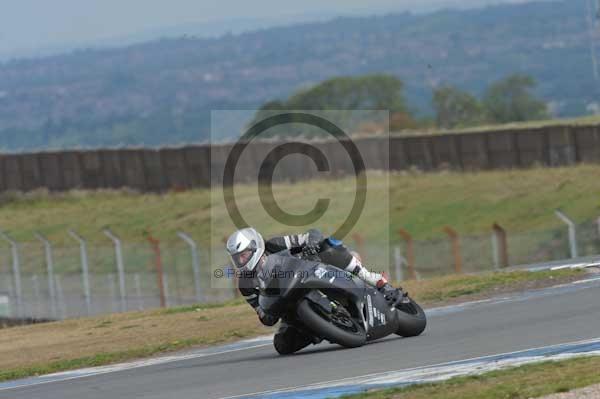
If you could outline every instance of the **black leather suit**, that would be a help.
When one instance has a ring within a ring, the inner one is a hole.
[[[265,251],[267,255],[289,249],[299,249],[316,242],[322,243],[318,256],[322,262],[353,272],[354,265],[356,259],[349,250],[338,241],[333,239],[325,239],[319,231],[313,229],[304,234],[275,237],[265,241]],[[274,345],[279,354],[291,354],[315,342],[311,336],[301,331],[296,327],[283,319],[274,338]],[[258,312],[259,304],[258,298],[259,293],[256,275],[252,273],[243,273],[239,280],[239,290],[249,304]],[[276,321],[268,322],[261,318],[262,322],[267,325],[273,325]]]

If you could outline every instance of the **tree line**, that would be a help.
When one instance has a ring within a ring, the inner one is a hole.
[[[514,74],[491,84],[485,91],[480,99],[470,93],[451,86],[438,87],[433,94],[433,105],[435,112],[435,122],[437,127],[446,128],[468,127],[484,124],[497,124],[546,119],[550,117],[546,103],[542,100],[537,98],[533,93],[536,84],[534,79],[530,76],[521,74]]]
[[[312,87],[298,91],[286,100],[276,100],[265,103],[257,112],[250,125],[254,124],[274,112],[285,110],[390,110],[390,130],[400,130],[434,126],[443,129],[468,127],[486,124],[497,124],[546,119],[550,117],[546,103],[534,94],[535,80],[530,76],[522,74],[514,74],[492,83],[479,98],[469,92],[450,85],[444,85],[435,89],[432,94],[432,105],[435,113],[434,117],[417,117],[415,112],[406,102],[403,91],[404,85],[400,79],[390,75],[375,74],[353,77],[339,77],[326,80]],[[379,114],[362,112],[355,114],[363,118],[359,121],[346,119],[353,117],[351,113],[336,112],[336,122],[345,125],[358,123],[363,126],[380,125]],[[298,126],[270,130],[271,135],[302,134],[308,136],[319,135],[318,129]]]

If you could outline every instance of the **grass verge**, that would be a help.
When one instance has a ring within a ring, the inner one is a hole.
[[[383,206],[368,206],[355,229],[374,242],[387,238],[387,219],[393,232],[402,227],[410,231],[416,240],[443,236],[442,227],[449,224],[462,234],[489,234],[492,223],[498,222],[511,233],[564,227],[552,212],[559,207],[578,222],[596,218],[600,207],[600,165],[583,165],[578,167],[463,173],[444,172],[432,173],[369,174],[369,195],[375,199],[386,198],[389,184],[390,208]],[[179,242],[175,232],[184,230],[205,246],[213,235],[218,240],[231,233],[232,227],[225,207],[212,207],[210,190],[198,190],[160,195],[118,191],[101,190],[96,192],[78,191],[54,194],[41,191],[24,194],[0,194],[0,226],[18,241],[35,241],[34,232],[40,231],[57,245],[75,245],[67,230],[74,228],[92,244],[110,246],[101,229],[108,225],[127,243],[147,243],[145,237],[146,230],[164,241]],[[307,192],[313,197],[331,198],[330,208],[318,226],[325,231],[333,231],[346,216],[354,201],[354,180],[349,178],[305,181],[294,184],[279,183],[274,185],[274,195],[289,213],[306,212]],[[236,186],[236,199],[240,205],[240,212],[250,218],[257,212],[256,220],[249,218],[268,236],[288,231],[255,210],[262,209],[254,184]],[[211,232],[211,218],[215,228]]]
[[[410,295],[422,303],[429,305],[448,304],[478,299],[506,292],[528,290],[546,287],[578,279],[584,276],[586,272],[579,269],[564,269],[566,270],[532,272],[522,271],[491,273],[468,275],[452,275],[421,281],[406,281],[402,283],[403,288],[408,291]]]
[[[241,299],[223,304],[190,306],[119,314],[10,328],[0,330],[0,381],[79,368],[104,365],[192,347],[220,344],[268,333],[273,330],[264,327],[258,322],[255,314]],[[548,286],[581,278],[585,273],[575,269],[550,272],[516,272],[442,277],[418,282],[408,281],[403,285],[418,302],[429,306],[481,298],[503,292]]]
[[[345,398],[360,399],[486,399],[522,399],[539,397],[556,393],[561,393],[595,384],[600,382],[600,357],[588,357],[559,361],[555,361],[529,365],[472,376],[456,377],[444,382],[415,385],[403,388],[385,390],[355,395],[345,396]]]

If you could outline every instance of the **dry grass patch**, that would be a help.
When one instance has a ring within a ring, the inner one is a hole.
[[[114,353],[123,351],[140,350],[150,353],[193,345],[208,345],[237,340],[241,338],[268,333],[268,329],[262,327],[257,321],[255,313],[245,304],[236,304],[231,306],[210,308],[175,308],[181,311],[158,310],[109,315],[102,317],[86,318],[4,329],[0,333],[0,370],[13,369],[94,356],[100,353]]]
[[[455,303],[485,298],[503,293],[523,291],[542,288],[578,280],[585,276],[587,271],[566,269],[565,270],[532,272],[524,271],[489,273],[469,275],[452,275],[419,281],[410,280],[402,283],[402,287],[408,291],[410,295],[421,303],[429,306]]]

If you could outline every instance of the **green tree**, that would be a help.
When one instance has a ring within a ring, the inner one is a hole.
[[[389,121],[377,120],[382,114],[365,112],[356,113],[350,112],[358,110],[389,110],[393,121],[406,121],[406,125],[414,122],[407,109],[402,92],[403,84],[398,78],[388,75],[376,74],[356,77],[338,77],[327,80],[307,89],[298,91],[285,101],[271,101],[265,104],[258,110],[253,119],[251,125],[280,110],[304,110],[327,111],[331,110],[340,111],[333,114],[337,120],[331,121],[341,126],[359,126],[367,124],[383,124]],[[323,133],[318,129],[297,125],[299,126],[284,126],[272,129],[265,135],[300,135],[313,136]],[[358,114],[362,119],[356,120]]]
[[[406,112],[405,101],[402,94],[403,84],[398,78],[388,75],[376,74],[356,77],[338,77],[327,80],[315,86],[292,95],[285,104],[290,109],[307,109],[326,110],[330,109],[349,110],[363,110],[367,109],[388,110],[392,112]]]
[[[450,86],[444,86],[435,90],[433,96],[433,104],[436,115],[436,123],[438,127],[447,128],[470,126],[482,123],[485,119],[483,107],[477,98],[469,93]]]
[[[486,90],[483,101],[484,106],[488,117],[490,121],[498,123],[516,122],[545,119],[549,117],[546,104],[545,102],[535,97],[532,91],[536,84],[534,79],[531,76],[519,74],[514,74],[493,84]]]

